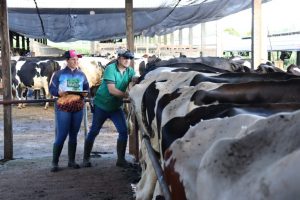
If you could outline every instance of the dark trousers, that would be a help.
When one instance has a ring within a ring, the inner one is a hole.
[[[91,142],[93,142],[100,131],[104,123],[108,118],[111,119],[115,126],[119,134],[118,139],[120,141],[127,141],[128,135],[127,126],[126,122],[125,115],[122,109],[120,107],[117,111],[109,112],[108,112],[100,108],[95,105],[95,109],[93,114],[93,118],[92,125],[88,134],[86,138],[86,141]]]

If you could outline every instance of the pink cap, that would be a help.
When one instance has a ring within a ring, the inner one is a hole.
[[[75,57],[82,58],[82,55],[81,54],[77,54],[75,50],[68,50],[70,51],[66,51],[64,55],[66,59],[67,58],[71,58]]]

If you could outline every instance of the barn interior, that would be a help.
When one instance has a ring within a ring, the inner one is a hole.
[[[139,45],[141,53],[150,53],[149,38],[156,38],[157,43],[167,41],[166,35],[170,35],[170,43],[172,43],[172,32],[180,30],[192,27],[196,25],[218,20],[241,11],[252,8],[252,32],[250,37],[242,39],[244,43],[239,46],[239,51],[252,58],[251,63],[251,69],[255,69],[263,59],[280,61],[276,65],[283,70],[283,63],[285,58],[281,59],[281,55],[291,56],[292,51],[296,52],[296,64],[300,65],[300,48],[292,42],[291,45],[282,46],[285,40],[277,45],[264,46],[261,35],[262,29],[260,16],[262,4],[270,2],[273,0],[264,0],[260,1],[252,0],[239,1],[231,0],[224,1],[220,0],[180,0],[148,1],[118,0],[113,4],[108,0],[86,0],[83,5],[79,0],[61,2],[57,1],[29,0],[23,1],[19,0],[9,1],[5,4],[5,0],[0,3],[1,11],[0,17],[1,37],[1,57],[3,74],[7,74],[3,80],[2,85],[7,85],[3,90],[3,98],[1,102],[3,106],[3,116],[4,148],[2,157],[4,162],[14,159],[13,148],[12,103],[16,105],[17,101],[12,101],[10,75],[10,65],[10,55],[15,52],[23,56],[50,55],[61,56],[65,50],[47,47],[48,41],[55,42],[72,42],[80,40],[91,41],[93,45],[91,55],[96,55],[96,46],[102,44],[112,51],[121,44],[114,44],[121,39],[125,42],[125,47],[137,53]],[[179,45],[173,48],[164,47],[168,50],[181,55],[189,51],[197,56],[214,56],[221,57],[228,52],[233,53],[232,46],[219,50],[217,45],[211,48],[203,42],[200,47]],[[138,139],[132,134],[129,151],[133,156],[138,161]],[[297,38],[299,32],[290,32],[285,34],[273,35],[268,35],[269,38],[277,38],[288,35]],[[167,196],[170,191],[163,191],[166,200],[171,198]],[[205,35],[205,26],[202,26],[202,34]],[[119,199],[114,197],[108,195],[107,199]],[[154,46],[151,52],[156,52]],[[37,193],[34,197],[43,194]],[[102,194],[94,196],[99,198]],[[92,195],[87,199],[93,199]],[[37,45],[39,50],[34,49]],[[77,197],[67,196],[75,199]]]

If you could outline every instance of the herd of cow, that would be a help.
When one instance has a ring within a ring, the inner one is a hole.
[[[300,129],[300,94],[300,77],[291,73],[287,73],[269,64],[262,64],[255,70],[251,70],[241,63],[219,58],[182,58],[149,63],[139,83],[131,89],[130,94],[132,105],[141,131],[140,138],[140,161],[142,168],[142,176],[137,186],[136,199],[160,199],[163,195],[157,178],[144,143],[142,141],[144,137],[149,138],[163,169],[164,177],[170,191],[172,199],[210,200],[241,199],[297,199],[300,195],[300,175],[298,171],[300,164],[300,137],[298,133]]]
[[[162,61],[154,57],[148,64],[142,63],[139,70],[142,75],[138,83],[130,91],[131,104],[135,113],[141,133],[140,138],[140,162],[143,170],[141,179],[137,185],[136,199],[154,199],[163,196],[146,148],[142,141],[144,136],[150,137],[153,148],[163,169],[164,175],[173,199],[201,199],[205,200],[246,199],[294,199],[300,196],[300,174],[297,169],[300,169],[300,137],[298,133],[300,126],[300,87],[299,67],[291,66],[288,73],[269,64],[262,64],[255,70],[251,70],[243,62],[211,57],[171,59],[167,61]],[[12,61],[12,84],[18,98],[26,97],[23,93],[25,88],[44,89],[46,98],[50,96],[48,87],[51,76],[56,71],[66,66],[66,62],[61,58],[38,57],[30,58],[21,57]],[[86,74],[91,88],[100,84],[103,68],[110,60],[96,57],[85,57],[80,60],[80,69]]]

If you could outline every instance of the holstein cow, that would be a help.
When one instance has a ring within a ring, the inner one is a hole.
[[[300,70],[299,66],[295,65],[296,64],[292,64],[288,66],[287,69],[287,73],[290,73],[295,75],[300,76]]]
[[[45,97],[50,98],[49,87],[49,83],[52,76],[54,72],[59,70],[62,67],[54,60],[62,60],[62,58],[57,58],[53,59],[53,58],[46,57],[40,58],[22,57],[17,61],[16,68],[16,78],[19,82],[18,87],[17,85],[18,97],[19,99],[23,99],[26,95],[27,90],[25,89],[31,88],[34,90],[39,90],[43,89],[44,91]],[[21,108],[25,106],[24,104],[19,104],[18,107]],[[47,109],[49,105],[47,102],[44,108]]]
[[[90,93],[92,97],[95,95],[96,91],[100,85],[101,83],[104,70],[105,66],[109,63],[110,60],[102,57],[84,57],[79,59],[79,67],[85,74],[88,80],[90,88]]]
[[[298,188],[300,181],[298,170],[300,163],[300,137],[298,137],[300,110],[300,80],[297,76],[281,72],[268,73],[264,74],[256,73],[243,73],[229,72],[233,69],[219,65],[212,67],[200,62],[193,63],[189,62],[176,64],[173,60],[160,62],[153,65],[140,83],[135,85],[130,91],[130,95],[139,126],[141,131],[140,140],[145,136],[150,138],[152,146],[164,170],[164,176],[171,192],[172,199],[215,199],[294,199],[300,195]],[[142,177],[137,186],[137,199],[155,199],[162,194],[145,146],[141,141],[141,165],[143,170]]]

